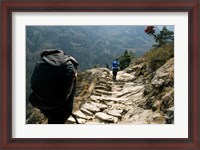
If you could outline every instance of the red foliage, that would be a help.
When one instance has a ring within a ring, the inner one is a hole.
[[[154,34],[155,32],[154,26],[147,26],[145,30],[144,29],[145,33],[150,34]]]

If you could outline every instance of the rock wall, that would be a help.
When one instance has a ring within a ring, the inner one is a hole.
[[[154,72],[149,74],[148,76],[143,76],[141,77],[143,81],[145,84],[143,95],[146,100],[145,103],[141,104],[140,107],[144,109],[151,109],[154,111],[158,111],[165,116],[167,124],[168,123],[173,123],[174,119],[174,58],[171,58],[169,61],[164,64],[164,65]],[[148,72],[148,70],[146,67],[146,72]],[[142,69],[141,72],[144,72]]]

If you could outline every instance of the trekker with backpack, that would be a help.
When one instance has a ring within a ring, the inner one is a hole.
[[[72,114],[74,97],[76,89],[76,77],[78,62],[74,58],[70,56],[65,54],[62,50],[52,49],[47,50],[43,50],[41,54],[41,59],[36,65],[31,78],[31,84],[32,92],[29,97],[29,100],[34,107],[39,108],[44,115],[48,118],[48,124],[64,124],[71,114],[75,119],[78,124],[78,122],[74,115]]]
[[[113,81],[116,81],[117,73],[119,70],[119,63],[118,59],[114,59],[116,60],[113,60],[112,64],[113,76]]]

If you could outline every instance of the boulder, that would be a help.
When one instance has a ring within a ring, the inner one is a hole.
[[[155,111],[160,108],[161,105],[161,101],[160,100],[156,100],[152,106],[152,110]]]
[[[174,107],[170,107],[172,108],[168,108],[166,111],[166,113],[164,117],[165,117],[167,124],[173,124],[174,122]]]
[[[151,117],[151,121],[150,119],[151,124],[165,124],[166,122],[166,118],[165,120],[164,116],[159,113],[153,113]]]
[[[168,101],[172,99],[174,99],[174,90],[171,91],[165,94],[162,98],[163,101]]]
[[[165,81],[166,80],[160,79],[156,79],[158,78],[155,79],[150,83],[156,87],[159,87],[163,85]]]
[[[174,106],[174,90],[171,91],[167,93],[162,97],[162,101],[161,110],[165,112],[166,110],[167,109]]]

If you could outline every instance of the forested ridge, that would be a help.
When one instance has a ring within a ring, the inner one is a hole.
[[[51,48],[56,49],[62,49],[68,54],[73,56],[80,62],[79,69],[82,70],[88,69],[93,67],[96,65],[101,66],[105,66],[105,63],[111,63],[112,59],[121,55],[125,50],[129,50],[133,52],[138,56],[142,55],[142,54],[152,47],[153,39],[144,33],[145,26],[26,26],[26,47],[27,55],[29,60],[34,59],[38,53],[37,52],[42,50]]]

